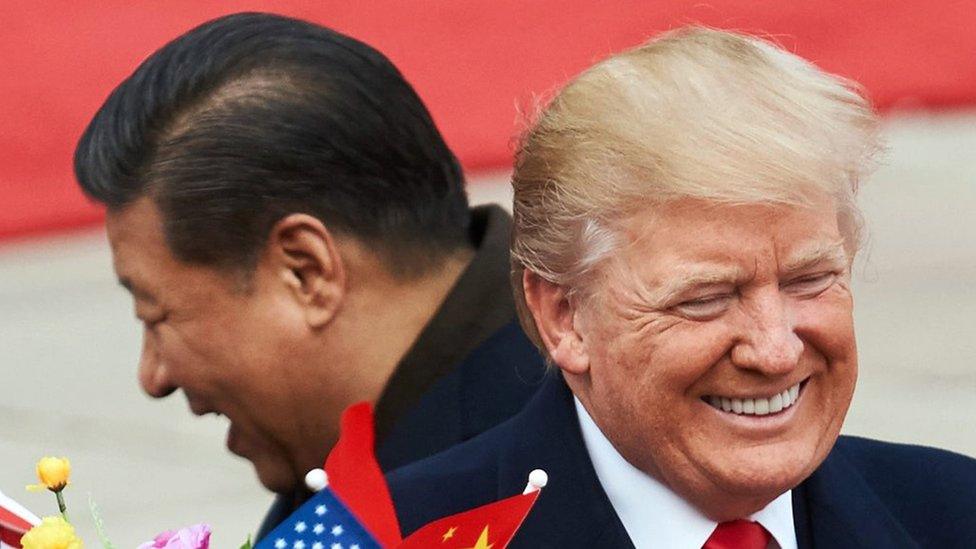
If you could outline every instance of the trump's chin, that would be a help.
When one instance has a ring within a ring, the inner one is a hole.
[[[745,457],[727,464],[722,470],[716,472],[713,482],[719,490],[727,494],[731,501],[758,501],[762,504],[748,513],[749,514],[759,510],[775,498],[798,485],[815,470],[820,460],[813,460],[807,449],[798,450],[792,455],[775,454],[779,447],[774,449],[764,456],[762,450],[755,452],[760,454]]]
[[[689,476],[682,490],[674,487],[712,519],[720,522],[748,516],[762,509],[779,496],[798,485],[811,474],[823,460],[817,441],[782,441],[756,445],[728,445],[708,453],[706,459],[700,459],[687,469]]]

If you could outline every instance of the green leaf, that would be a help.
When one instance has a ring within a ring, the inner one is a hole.
[[[248,536],[245,542],[240,547],[240,549],[253,549],[253,547],[250,534]]]
[[[115,547],[108,538],[105,532],[103,521],[98,508],[90,492],[88,495],[88,502],[96,533],[104,549],[115,549]]]

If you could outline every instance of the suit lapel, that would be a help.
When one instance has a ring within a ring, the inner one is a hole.
[[[882,547],[895,549],[919,547],[868,486],[852,465],[836,447],[817,470],[795,490],[793,495],[795,528],[800,549],[808,549],[814,547],[847,548]]]
[[[518,434],[500,454],[498,499],[522,492],[530,470],[543,468],[549,475],[549,482],[513,541],[512,547],[569,547],[634,548],[597,478],[582,440],[571,394],[559,374],[554,372],[549,374],[539,393],[515,420],[512,432]]]

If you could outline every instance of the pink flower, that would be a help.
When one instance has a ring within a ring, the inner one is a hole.
[[[156,536],[153,541],[144,543],[137,548],[139,549],[209,549],[209,541],[211,533],[210,527],[205,524],[200,524],[173,531],[166,531]]]

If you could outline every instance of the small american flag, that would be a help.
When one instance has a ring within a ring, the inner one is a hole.
[[[318,492],[281,524],[258,542],[256,549],[381,549],[381,547],[328,487]]]

